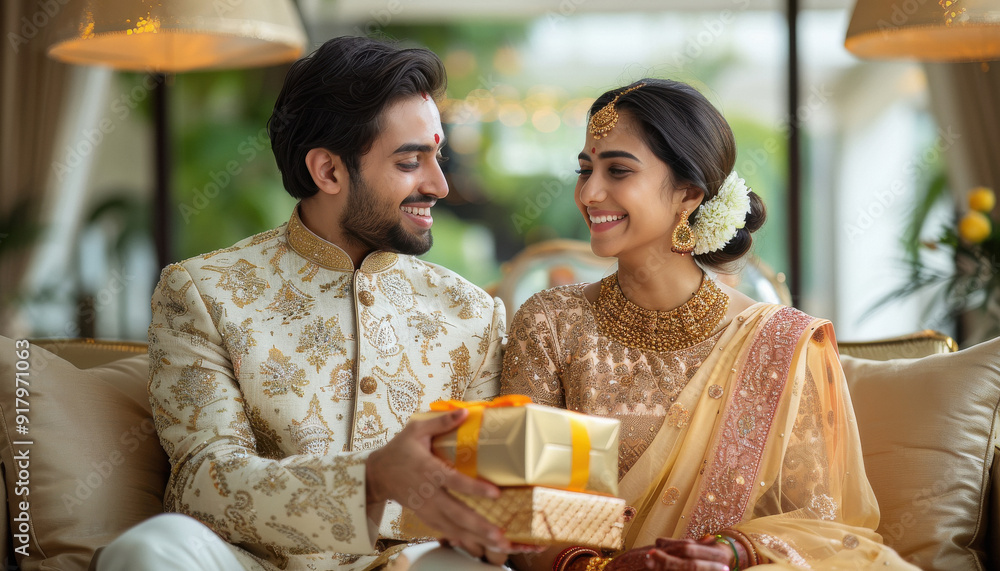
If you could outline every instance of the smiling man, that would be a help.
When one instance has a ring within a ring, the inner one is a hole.
[[[455,499],[448,490],[487,496],[498,494],[495,486],[457,474],[430,453],[430,438],[460,425],[465,411],[430,421],[407,421],[437,399],[485,399],[497,394],[504,309],[502,303],[449,270],[414,258],[430,249],[434,207],[449,191],[439,163],[444,134],[434,97],[444,93],[445,73],[439,58],[425,49],[404,49],[362,38],[336,38],[291,66],[268,126],[275,156],[286,190],[300,201],[286,224],[223,249],[167,267],[153,296],[149,336],[151,401],[159,435],[173,468],[164,503],[167,512],[126,532],[98,557],[99,569],[376,569],[406,544],[398,526],[400,504],[408,506],[452,543],[496,561],[512,548],[497,529]]]

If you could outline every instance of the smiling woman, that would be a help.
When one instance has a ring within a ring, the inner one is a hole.
[[[765,218],[764,204],[734,172],[736,142],[726,120],[699,92],[680,82],[645,78],[630,86],[605,93],[591,106],[588,132],[582,153],[574,199],[590,230],[593,252],[618,259],[618,271],[598,282],[559,287],[534,295],[513,316],[501,381],[501,394],[528,394],[537,402],[622,421],[618,489],[636,514],[626,525],[624,551],[604,554],[580,547],[554,548],[541,557],[519,561],[519,569],[566,571],[662,569],[740,569],[767,562],[783,568],[842,569],[868,567],[912,569],[874,533],[879,511],[864,472],[860,443],[830,322],[781,305],[760,303],[711,278],[703,268],[720,268],[745,256]]]

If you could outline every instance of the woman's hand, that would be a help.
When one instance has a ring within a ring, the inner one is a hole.
[[[713,536],[698,541],[687,539],[680,540],[661,538],[657,540],[655,545],[631,550],[614,558],[604,571],[632,571],[649,570],[672,571],[728,571],[733,562],[733,551],[726,545],[717,543]]]

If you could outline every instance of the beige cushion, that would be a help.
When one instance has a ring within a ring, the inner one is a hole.
[[[994,454],[997,413],[1000,402],[1000,338],[959,352],[883,362],[842,357],[858,422],[867,474],[879,503],[882,517],[878,531],[903,557],[922,568],[952,571],[984,568],[987,548],[988,486]]]
[[[16,433],[15,374],[18,358],[14,341],[0,336],[0,407],[2,430],[0,437],[0,462],[3,466],[11,533],[18,534],[19,502],[27,501],[31,524],[26,555],[16,552],[16,558],[24,571],[43,569],[86,569],[95,550],[105,545],[134,524],[162,511],[162,498],[169,467],[155,432],[146,391],[148,360],[144,354],[120,360],[95,368],[81,370],[40,347],[31,346],[28,362],[27,434]],[[27,496],[19,493],[17,456],[28,451]],[[14,549],[25,544],[15,537]],[[24,440],[32,444],[13,444]]]

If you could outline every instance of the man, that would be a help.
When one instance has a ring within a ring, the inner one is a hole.
[[[449,191],[439,164],[444,135],[434,97],[443,93],[446,73],[439,59],[426,49],[401,49],[363,38],[336,38],[291,66],[268,125],[275,156],[286,190],[300,201],[287,224],[224,249],[165,268],[152,300],[153,317],[149,332],[150,392],[156,426],[173,468],[165,499],[166,510],[188,516],[160,516],[127,532],[98,557],[100,569],[362,569],[378,567],[405,545],[397,524],[401,504],[414,509],[425,522],[474,555],[502,561],[511,547],[500,530],[456,500],[448,490],[492,497],[499,493],[493,485],[457,474],[430,453],[430,438],[460,425],[465,413],[407,424],[410,415],[437,399],[484,399],[497,394],[505,311],[502,303],[450,271],[414,258],[431,248],[432,209]]]

